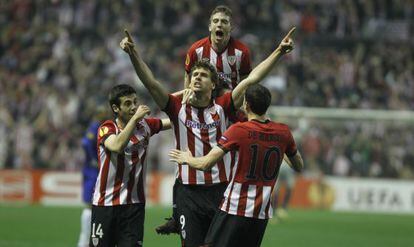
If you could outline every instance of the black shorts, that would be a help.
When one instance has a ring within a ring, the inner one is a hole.
[[[176,186],[177,221],[180,223],[180,233],[183,246],[188,247],[199,246],[203,244],[211,222],[218,210],[219,205],[223,197],[224,192],[227,186],[227,183],[222,183],[208,186],[198,185],[184,185],[179,182]]]
[[[226,212],[220,210],[216,215],[213,220],[210,227],[205,240],[205,246],[212,247],[220,246],[233,247],[239,247],[244,246],[253,247],[260,246],[262,240],[264,235],[268,220],[262,219],[251,218],[227,214]]]
[[[172,217],[177,223],[178,225],[178,217],[179,219],[176,208],[177,207],[176,202],[176,191],[178,186],[179,186],[178,184],[180,183],[178,179],[176,179],[174,184],[173,187],[173,212]]]
[[[89,246],[94,247],[112,247],[116,245],[119,247],[124,246],[132,247],[133,246],[142,246],[145,214],[145,204],[128,204],[130,205],[108,206],[92,206],[91,230],[91,234]]]

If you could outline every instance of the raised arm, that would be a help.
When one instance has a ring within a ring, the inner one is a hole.
[[[291,38],[291,36],[294,32],[296,28],[294,26],[289,32],[282,40],[278,47],[264,60],[251,71],[247,78],[241,81],[232,92],[232,99],[233,97],[234,106],[238,109],[241,107],[243,100],[244,93],[248,86],[258,83],[266,76],[277,62],[283,55],[288,53],[293,50],[293,41]]]
[[[168,101],[168,94],[164,87],[162,86],[160,82],[156,80],[152,72],[143,60],[135,49],[134,44],[132,38],[127,30],[125,30],[126,37],[120,42],[120,46],[129,56],[136,72],[139,78],[147,89],[157,104],[161,109],[165,109],[167,105]]]
[[[132,117],[128,122],[123,130],[118,134],[113,134],[111,135],[105,140],[104,145],[107,149],[113,152],[119,153],[122,152],[125,147],[128,143],[138,122],[142,120],[144,116],[150,113],[150,109],[145,105],[140,105],[133,116]]]
[[[193,157],[190,151],[188,150],[184,152],[185,151],[175,150],[171,150],[169,154],[170,158],[170,161],[175,162],[179,164],[181,164],[185,163],[194,168],[200,170],[208,170],[217,163],[218,160],[222,159],[225,154],[225,153],[222,149],[217,146],[213,147],[208,154],[204,156],[200,157]]]

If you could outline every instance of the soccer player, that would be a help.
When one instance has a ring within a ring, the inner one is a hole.
[[[211,149],[207,155],[200,157],[194,157],[190,151],[172,150],[170,153],[171,161],[187,165],[202,171],[209,171],[229,150],[238,150],[238,161],[232,169],[228,186],[224,194],[224,198],[219,206],[220,210],[215,216],[205,239],[205,246],[260,246],[268,221],[272,217],[271,194],[275,184],[280,166],[286,154],[292,168],[297,171],[301,171],[303,167],[303,161],[288,126],[283,124],[270,121],[266,116],[266,112],[271,100],[271,95],[268,89],[260,85],[252,85],[246,90],[243,108],[248,117],[249,122],[241,122],[233,124],[221,137],[217,146]]]
[[[109,96],[109,103],[114,114],[116,120],[107,120],[99,127],[97,140],[99,172],[92,201],[92,212],[90,246],[142,246],[143,237],[145,197],[144,190],[146,166],[146,153],[150,137],[162,130],[169,129],[171,125],[168,119],[163,120],[143,117],[151,112],[146,105],[138,105],[137,93],[131,86],[123,84],[112,87]]]
[[[209,29],[210,35],[195,42],[188,50],[185,61],[185,79],[184,88],[188,88],[190,81],[190,72],[195,62],[204,59],[208,59],[212,65],[216,68],[221,82],[224,82],[223,88],[232,89],[251,72],[250,52],[247,46],[238,40],[231,37],[231,32],[233,28],[232,23],[232,12],[230,8],[221,4],[213,10],[210,16]]]
[[[82,212],[81,217],[81,229],[79,238],[78,243],[78,247],[85,247],[89,246],[90,229],[91,221],[91,205],[94,188],[98,174],[98,160],[96,146],[97,148],[97,135],[98,129],[102,121],[107,118],[107,113],[105,107],[99,105],[88,128],[85,135],[82,139],[82,146],[85,153],[85,162],[82,171],[82,177],[83,181],[82,190],[82,195],[83,201],[86,205]]]
[[[238,84],[234,90],[212,100],[212,92],[218,80],[218,76],[215,69],[209,62],[199,61],[191,68],[191,81],[189,87],[194,93],[193,97],[183,103],[181,98],[167,93],[161,83],[157,81],[151,71],[134,48],[134,42],[126,30],[127,37],[121,41],[120,46],[129,56],[138,76],[157,104],[169,117],[173,125],[176,139],[176,148],[183,150],[190,149],[193,155],[202,156],[208,153],[217,142],[228,125],[228,116],[235,113],[241,106],[245,89],[250,85],[260,82],[269,72],[281,56],[293,50],[293,41],[290,37],[294,30],[294,27],[272,53],[250,73],[248,77]],[[178,164],[177,177],[179,184],[176,189],[176,198],[178,219],[180,223],[181,238],[183,246],[200,246],[203,242],[212,219],[217,211],[230,173],[230,155],[225,155],[222,159],[218,160],[209,171],[198,171],[185,164]]]
[[[190,81],[190,75],[191,69],[196,62],[205,59],[211,63],[217,70],[219,78],[218,85],[216,85],[215,94],[220,96],[226,91],[233,88],[250,73],[251,69],[250,53],[248,47],[241,42],[231,37],[231,32],[233,28],[232,23],[232,12],[230,8],[221,4],[213,10],[210,16],[209,29],[210,35],[195,42],[188,50],[185,61],[185,73],[184,88],[188,88]],[[157,233],[162,234],[178,233],[178,220],[176,212],[175,193],[173,192],[173,217],[167,218],[167,222],[161,225],[156,228]],[[238,111],[235,116],[229,116],[231,122],[244,121],[248,119]],[[173,188],[174,191],[177,185],[177,180]]]

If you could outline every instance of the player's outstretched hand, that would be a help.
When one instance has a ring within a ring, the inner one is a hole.
[[[194,93],[195,92],[190,89],[184,89],[181,104],[185,104],[190,103],[190,102],[193,98],[194,94]]]
[[[172,162],[176,162],[179,164],[187,163],[190,158],[193,157],[190,151],[190,150],[187,149],[185,152],[180,150],[174,149],[169,152],[170,159],[168,159]]]
[[[291,52],[294,48],[294,43],[291,37],[295,31],[296,29],[296,27],[293,27],[288,33],[282,40],[280,44],[279,45],[280,48],[282,53],[285,54]]]
[[[121,40],[120,45],[121,49],[123,49],[126,53],[131,54],[133,53],[134,49],[134,42],[132,38],[127,29],[124,30],[126,36]]]
[[[144,105],[140,105],[134,114],[135,119],[138,121],[142,120],[145,116],[145,115],[149,115],[151,112],[148,106]]]

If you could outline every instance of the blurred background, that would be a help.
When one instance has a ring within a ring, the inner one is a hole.
[[[97,104],[107,105],[106,96],[111,86],[121,83],[134,83],[136,77],[128,58],[118,46],[126,26],[134,36],[139,49],[156,76],[171,92],[182,89],[184,58],[186,51],[193,42],[208,35],[209,12],[217,5],[216,1],[201,1],[179,0],[173,2],[159,1],[105,1],[91,0],[81,1],[17,0],[1,2],[0,93],[0,167],[12,169],[36,169],[43,168],[70,171],[79,170],[82,162],[81,138]],[[413,33],[414,5],[412,1],[370,0],[337,1],[333,0],[293,1],[266,1],[223,1],[233,10],[234,26],[233,36],[245,42],[251,50],[254,65],[267,56],[292,26],[298,27],[295,37],[296,48],[293,54],[282,61],[273,72],[275,82],[272,88],[274,105],[335,108],[405,110],[414,110],[414,68]],[[388,131],[387,125],[381,130],[361,134],[359,128],[338,130],[315,129],[307,132],[302,148],[306,160],[313,155],[323,171],[331,175],[335,158],[342,156],[352,167],[346,175],[413,178],[414,133],[408,126]],[[321,145],[319,150],[307,150],[308,135]],[[140,88],[142,101],[156,108],[148,94]],[[150,165],[157,169],[168,169],[168,165],[162,163]],[[378,163],[381,169],[376,173],[370,168]],[[347,139],[337,141],[336,136]],[[365,167],[359,171],[360,163]]]
[[[172,92],[182,89],[185,53],[192,43],[208,34],[208,24],[211,11],[217,4],[227,4],[233,11],[233,36],[244,42],[250,49],[254,66],[272,51],[291,27],[296,25],[295,50],[281,61],[263,83],[271,89],[273,96],[271,116],[275,120],[289,123],[305,161],[305,171],[296,184],[298,188],[292,198],[292,205],[298,207],[335,208],[353,211],[378,211],[398,213],[414,213],[414,34],[414,2],[401,0],[346,0],[236,1],[186,0],[164,1],[160,0],[120,1],[98,0],[36,0],[0,1],[0,202],[14,202],[56,204],[54,200],[46,200],[44,195],[68,192],[50,174],[69,174],[72,178],[58,177],[75,183],[75,187],[60,201],[62,205],[80,204],[78,188],[84,157],[81,140],[97,105],[109,106],[106,99],[109,89],[116,84],[127,83],[137,87],[142,102],[152,107],[154,116],[166,117],[157,108],[145,89],[133,83],[138,80],[127,56],[118,46],[126,27],[132,34],[143,57],[159,80]],[[165,154],[174,145],[173,132],[166,132],[152,139],[148,161],[150,203],[169,205],[174,168]],[[40,181],[41,193],[30,193],[33,181]],[[338,207],[338,202],[351,194],[350,205]],[[365,205],[351,204],[365,199]],[[350,189],[341,194],[337,187]]]

